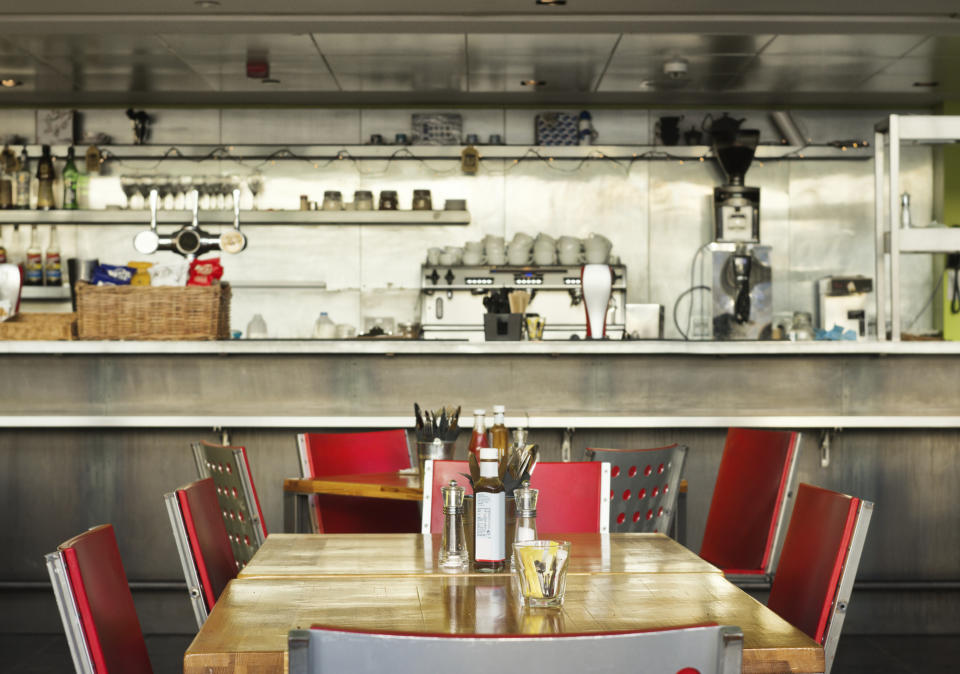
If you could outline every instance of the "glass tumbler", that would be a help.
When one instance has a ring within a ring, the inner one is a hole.
[[[537,540],[513,544],[516,572],[525,606],[533,608],[550,607],[559,607],[563,604],[570,549],[570,543],[566,541]]]

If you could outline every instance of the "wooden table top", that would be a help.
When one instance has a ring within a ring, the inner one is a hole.
[[[284,491],[305,494],[327,494],[349,496],[356,496],[409,501],[422,501],[422,477],[418,474],[391,473],[384,473],[331,476],[320,478],[289,478],[284,481]]]
[[[744,634],[743,672],[822,672],[825,666],[822,647],[716,573],[656,574],[619,574],[569,575],[563,609],[524,609],[518,599],[518,589],[512,575],[466,576],[407,576],[403,577],[349,576],[308,579],[238,579],[230,582],[184,657],[185,674],[216,672],[285,672],[287,667],[287,635],[290,630],[322,624],[361,629],[390,629],[416,632],[546,634],[661,628],[710,622],[739,626]]]
[[[240,574],[239,578],[318,578],[342,576],[400,576],[451,575],[439,569],[437,560],[441,543],[441,534],[271,534]],[[708,563],[672,539],[662,534],[587,534],[582,533],[550,537],[571,541],[570,574],[625,573],[721,573],[720,569]],[[487,575],[467,570],[452,575]]]
[[[422,501],[422,477],[415,473],[409,474],[393,472],[387,473],[360,474],[336,476],[329,476],[321,478],[286,478],[283,485],[283,491],[304,494],[324,494],[367,497],[398,500]],[[679,493],[687,493],[687,480],[680,480]]]

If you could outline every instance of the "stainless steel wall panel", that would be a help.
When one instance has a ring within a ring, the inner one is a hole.
[[[880,35],[876,34],[866,35],[836,33],[815,35],[793,34],[777,35],[762,51],[762,55],[805,56],[813,58],[828,57],[866,57],[897,58],[902,56],[921,45],[927,38],[922,35],[912,35],[894,34]]]
[[[363,142],[363,138],[360,132],[360,111],[353,109],[306,108],[273,110],[267,115],[261,109],[223,109],[221,121],[221,143],[235,143],[322,144],[351,144]]]

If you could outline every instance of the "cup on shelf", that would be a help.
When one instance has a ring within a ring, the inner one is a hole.
[[[540,244],[539,242],[533,246],[533,260],[534,264],[544,266],[557,264],[557,254],[555,246],[551,244]]]
[[[443,252],[442,248],[436,247],[432,247],[427,249],[427,264],[433,266],[440,264],[440,259]]]
[[[507,258],[506,249],[502,245],[495,247],[487,247],[485,255],[486,256],[487,264],[497,266],[506,264]]]
[[[444,253],[452,257],[454,261],[451,263],[442,263],[445,264],[460,264],[465,250],[461,247],[455,246],[444,246]]]
[[[531,261],[531,247],[527,244],[519,244],[511,243],[507,250],[507,263],[516,266],[528,265]]]

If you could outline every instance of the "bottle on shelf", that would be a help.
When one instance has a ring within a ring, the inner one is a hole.
[[[485,428],[485,409],[476,409],[473,411],[474,417],[474,425],[468,449],[469,454],[473,454],[479,461],[479,449],[490,445]]]
[[[499,476],[499,454],[495,447],[483,447],[479,451],[480,478],[474,486],[475,501],[474,524],[475,537],[474,546],[474,569],[483,572],[499,572],[505,568],[505,487]]]
[[[15,204],[17,209],[30,209],[31,185],[32,176],[30,172],[29,159],[26,146],[24,146],[20,155],[16,177],[15,196]]]
[[[55,204],[53,186],[55,177],[55,173],[49,145],[43,145],[41,158],[38,163],[37,171],[36,175],[38,182],[37,210],[50,210],[55,208]]]
[[[0,156],[0,209],[10,209],[14,207],[14,194],[13,190],[14,182],[15,157],[9,147],[5,145]]]
[[[493,425],[490,432],[491,436],[491,446],[499,450],[499,459],[503,462],[509,448],[510,442],[509,432],[505,424],[505,406],[501,405],[493,405],[494,417]]]
[[[61,286],[63,278],[62,275],[62,266],[57,225],[51,227],[50,235],[44,261],[44,277],[45,285],[50,286]]]
[[[26,253],[26,259],[24,269],[24,285],[37,286],[43,286],[43,258],[41,249],[38,240],[38,229],[37,225],[32,225],[31,230],[29,244]]]
[[[74,210],[78,209],[78,199],[80,174],[75,163],[75,155],[74,146],[69,146],[66,162],[62,172],[63,192],[62,208],[70,210]]]

